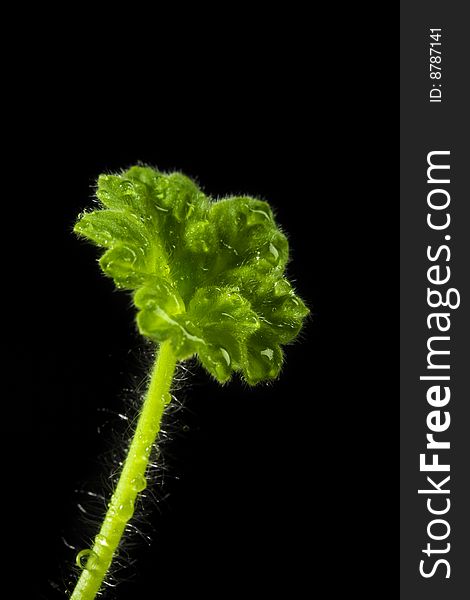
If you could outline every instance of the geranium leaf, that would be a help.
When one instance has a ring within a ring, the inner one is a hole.
[[[276,224],[272,210],[266,202],[248,197],[232,197],[214,201],[207,197],[192,180],[180,173],[165,174],[148,167],[137,166],[117,175],[102,175],[98,181],[97,192],[100,208],[81,215],[75,227],[77,233],[105,249],[100,265],[105,274],[113,278],[118,288],[131,289],[137,311],[137,322],[140,333],[158,343],[169,339],[179,361],[196,354],[209,373],[222,383],[238,371],[249,384],[278,377],[284,355],[280,346],[296,338],[308,310],[283,274],[290,255],[287,238]]]

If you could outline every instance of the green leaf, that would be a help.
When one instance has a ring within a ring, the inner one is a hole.
[[[211,286],[198,289],[189,305],[188,316],[194,322],[198,324],[202,337],[206,342],[204,346],[199,349],[199,357],[205,368],[221,382],[226,381],[230,377],[232,370],[240,370],[246,362],[246,340],[261,326],[257,314],[252,310],[250,302],[233,288]]]
[[[282,366],[283,358],[283,354],[280,345],[276,342],[275,338],[267,328],[263,327],[257,335],[252,336],[247,346],[247,359],[244,371],[244,377],[249,384],[254,385],[266,379],[273,379],[278,376]]]
[[[113,278],[117,287],[132,290],[137,313],[137,323],[140,333],[158,343],[169,339],[179,361],[195,355],[210,374],[223,384],[237,371],[250,384],[278,377],[283,361],[282,345],[294,340],[308,311],[283,274],[290,255],[287,238],[276,224],[272,210],[267,202],[248,197],[232,197],[214,201],[207,197],[191,179],[180,173],[165,174],[148,167],[135,166],[117,175],[101,175],[98,180],[97,191],[100,207],[79,217],[75,229],[77,234],[106,249],[99,263],[105,275]]]

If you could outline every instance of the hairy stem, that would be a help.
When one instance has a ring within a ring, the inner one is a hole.
[[[176,365],[176,359],[168,341],[160,345],[148,388],[130,447],[116,488],[109,503],[107,512],[99,533],[95,538],[91,549],[83,550],[77,555],[77,564],[83,568],[81,575],[71,596],[71,600],[93,600],[100,588],[111,564],[114,554],[117,549],[126,526],[133,514],[136,497],[146,486],[145,476],[148,465],[150,452],[159,432],[164,409],[170,398],[169,392]]]

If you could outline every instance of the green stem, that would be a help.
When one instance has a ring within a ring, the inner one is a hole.
[[[84,567],[70,600],[93,600],[98,592],[108,571],[126,526],[133,514],[136,496],[146,487],[145,473],[148,465],[150,452],[159,432],[164,409],[170,398],[169,392],[176,365],[176,359],[168,341],[160,345],[147,392],[132,441],[116,488],[111,498],[108,509],[99,533],[95,538],[92,549],[82,550],[77,556],[77,564]]]

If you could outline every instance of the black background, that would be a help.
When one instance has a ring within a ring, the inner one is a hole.
[[[90,47],[95,28],[89,24],[74,39],[42,40],[40,58],[32,51],[26,80],[32,99],[25,107],[18,151],[28,247],[18,286],[19,318],[10,352],[17,367],[16,391],[29,421],[24,488],[16,497],[22,513],[21,553],[28,539],[28,581],[36,598],[61,599],[73,580],[75,552],[64,543],[84,548],[99,524],[87,525],[77,505],[94,510],[80,489],[110,492],[103,482],[112,468],[112,450],[128,438],[124,423],[109,411],[127,411],[125,399],[145,375],[151,352],[136,333],[130,299],[99,274],[95,249],[76,239],[70,230],[79,211],[89,205],[96,176],[143,161],[164,170],[178,169],[195,178],[214,197],[243,192],[269,200],[290,239],[293,257],[287,273],[313,312],[298,342],[287,349],[285,369],[277,383],[250,390],[236,380],[221,389],[196,367],[179,394],[185,408],[169,420],[170,439],[163,448],[168,470],[164,488],[156,487],[159,509],[149,504],[140,525],[152,538],[152,545],[136,542],[122,558],[129,568],[115,574],[121,585],[106,596],[117,600],[203,594],[216,599],[233,593],[280,594],[290,598],[310,597],[318,585],[327,585],[334,596],[340,584],[376,596],[378,579],[394,581],[396,569],[390,555],[395,551],[394,468],[390,460],[397,371],[394,360],[397,326],[394,221],[397,209],[390,156],[395,150],[396,123],[391,114],[386,82],[367,48],[375,44],[388,57],[387,45],[364,29],[354,40],[362,65],[359,73],[342,60],[352,36],[347,20],[333,30],[326,16],[307,23],[300,14],[278,15],[275,21],[222,18],[217,27],[202,30],[200,21],[175,20],[165,29],[163,16],[151,37],[140,14],[133,29],[138,44],[124,34],[132,28],[123,14],[107,40]]]

